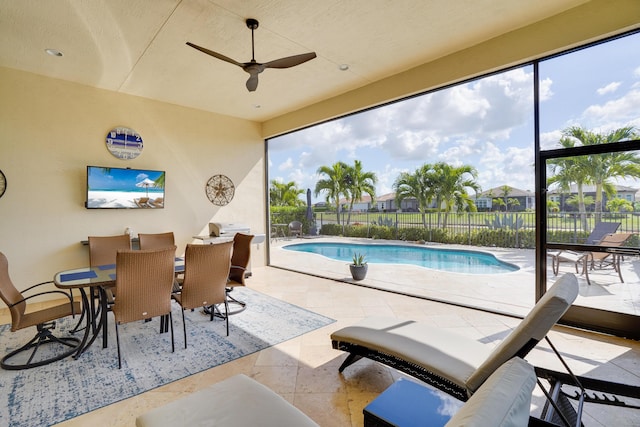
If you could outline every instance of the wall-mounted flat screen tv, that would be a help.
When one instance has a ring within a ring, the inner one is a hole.
[[[144,169],[118,168],[87,166],[87,190],[86,209],[135,209],[139,208],[150,209],[164,208],[165,196],[165,171],[148,170]]]

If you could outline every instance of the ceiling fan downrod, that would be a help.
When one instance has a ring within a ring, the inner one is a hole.
[[[254,30],[258,28],[259,26],[259,21],[255,19],[251,18],[250,18],[246,20],[246,24],[249,29],[251,29],[252,47],[252,58],[251,62],[256,62],[255,59],[254,35]]]

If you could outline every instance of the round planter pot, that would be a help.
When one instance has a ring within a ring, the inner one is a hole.
[[[366,276],[368,268],[368,264],[365,264],[361,266],[357,266],[352,264],[353,265],[349,265],[351,273],[352,276],[354,280],[363,280]]]

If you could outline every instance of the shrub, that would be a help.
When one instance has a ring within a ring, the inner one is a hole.
[[[305,206],[298,207],[282,206],[272,206],[270,209],[270,219],[272,224],[288,224],[294,221],[299,221],[303,224],[302,228],[303,234],[308,234],[315,221],[315,213],[313,213],[313,220],[309,220],[306,215],[307,213],[307,207]]]

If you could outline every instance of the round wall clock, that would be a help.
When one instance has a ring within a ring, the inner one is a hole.
[[[3,172],[0,169],[0,199],[4,194],[5,192],[7,187],[7,183],[6,178]]]
[[[143,141],[140,135],[135,130],[125,127],[118,127],[113,129],[107,134],[106,143],[107,148],[112,155],[120,159],[125,160],[134,159],[139,156],[143,149]]]
[[[206,193],[208,198],[214,205],[223,206],[228,204],[234,198],[235,188],[233,183],[226,175],[213,175],[208,181],[206,185]]]

